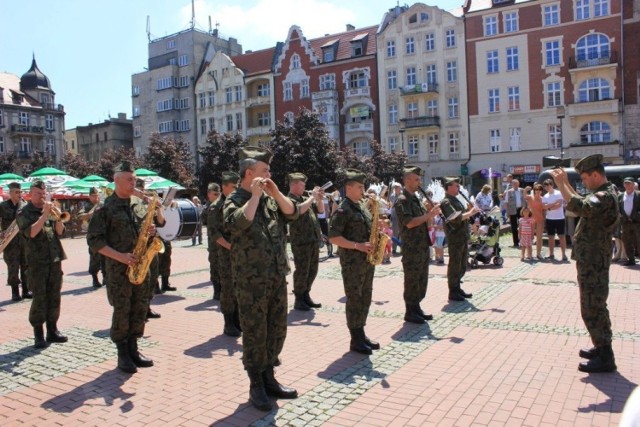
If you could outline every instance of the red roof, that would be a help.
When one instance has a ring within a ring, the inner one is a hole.
[[[275,47],[270,48],[238,55],[231,58],[237,67],[243,70],[246,76],[248,76],[270,72],[272,66]]]
[[[335,61],[343,60],[352,58],[351,42],[362,40],[365,36],[367,40],[365,55],[376,55],[376,33],[378,25],[368,27],[360,28],[340,33],[325,36],[310,40],[311,46],[318,58],[322,58],[322,47],[327,45],[335,41],[339,44],[336,54]]]

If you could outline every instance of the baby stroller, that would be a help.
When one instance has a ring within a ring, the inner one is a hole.
[[[497,266],[502,266],[504,262],[504,258],[500,256],[501,249],[499,243],[501,213],[499,207],[494,207],[492,210],[479,216],[479,222],[473,226],[473,230],[470,241],[468,265],[472,268],[477,268],[480,262],[486,265],[492,262]]]

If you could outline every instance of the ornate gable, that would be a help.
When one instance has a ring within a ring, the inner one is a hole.
[[[290,27],[288,36],[277,60],[275,68],[275,73],[280,73],[283,65],[283,62],[287,56],[290,47],[290,43],[293,41],[299,40],[304,51],[312,65],[316,65],[319,63],[319,59],[314,52],[308,40],[304,36],[300,27],[295,25]]]

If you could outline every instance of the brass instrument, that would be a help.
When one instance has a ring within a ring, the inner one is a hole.
[[[64,212],[57,206],[53,204],[52,205],[50,211],[50,219],[64,223],[68,223],[71,219],[71,214],[68,212],[64,211]]]
[[[379,210],[379,202],[373,197],[369,197],[368,207],[372,214],[372,224],[369,242],[373,245],[373,250],[367,254],[367,260],[370,264],[375,265],[381,264],[384,258],[384,252],[390,237],[378,228]]]
[[[158,207],[158,196],[154,195],[148,206],[148,210],[141,226],[139,236],[133,251],[134,255],[137,259],[136,263],[129,265],[127,269],[127,276],[130,282],[136,285],[141,285],[144,281],[148,274],[150,265],[156,254],[164,252],[164,244],[160,238],[154,236],[150,244],[148,244],[149,232],[153,223],[155,212]]]
[[[19,231],[16,220],[14,219],[7,229],[0,232],[0,253],[4,251],[4,250],[18,233]]]

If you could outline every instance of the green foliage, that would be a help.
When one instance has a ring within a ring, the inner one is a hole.
[[[367,173],[370,174],[371,182],[379,182],[387,184],[393,180],[398,181],[402,181],[403,168],[408,158],[404,152],[398,153],[386,153],[380,144],[376,141],[372,141],[370,146],[372,155],[364,160],[367,165]]]
[[[120,146],[117,150],[108,149],[102,155],[98,163],[95,173],[105,178],[110,181],[113,181],[113,168],[119,163],[126,160],[130,162],[134,168],[138,168],[142,167],[142,160],[136,157],[134,149],[128,149]]]
[[[239,167],[239,158],[238,153],[240,148],[247,145],[246,140],[239,134],[222,134],[218,133],[214,130],[208,134],[205,144],[197,149],[200,156],[200,165],[197,173],[199,194],[206,195],[208,183],[220,183],[222,172],[229,171],[238,171]]]
[[[191,187],[195,184],[194,173],[194,168],[192,155],[187,145],[181,138],[176,140],[171,137],[163,138],[157,133],[153,133],[151,136],[147,154],[143,155],[143,167],[154,171],[164,178],[171,180],[187,188]]]
[[[72,176],[79,178],[83,178],[89,175],[95,174],[97,171],[97,164],[88,161],[83,157],[68,150],[63,157],[62,162],[62,169]]]
[[[17,156],[15,152],[11,152],[0,155],[0,174],[9,173],[16,173],[14,168],[17,163]]]
[[[31,156],[30,163],[23,165],[22,175],[26,177],[35,171],[44,167],[55,167],[55,163],[49,155],[38,151],[34,151]]]

